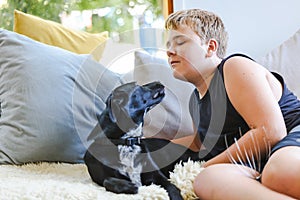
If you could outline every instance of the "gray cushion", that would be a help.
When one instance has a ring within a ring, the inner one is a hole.
[[[286,82],[288,87],[300,98],[300,89],[299,85],[300,75],[300,55],[299,57],[300,49],[300,28],[296,33],[289,38],[262,58],[256,61],[261,64],[271,71],[277,72],[283,76]]]
[[[76,163],[83,162],[83,157],[87,144],[86,139],[89,134],[97,123],[95,116],[96,113],[100,113],[104,108],[104,103],[111,90],[120,84],[119,76],[108,70],[98,63],[94,61],[87,55],[78,55],[62,49],[37,42],[19,34],[5,30],[0,29],[0,96],[1,106],[0,129],[0,163],[13,163],[17,164],[29,162],[42,161],[56,161]]]

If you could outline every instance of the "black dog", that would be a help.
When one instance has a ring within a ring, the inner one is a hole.
[[[145,113],[154,106],[161,102],[165,95],[164,90],[164,86],[158,82],[153,82],[142,86],[132,83],[125,84],[115,89],[106,101],[106,108],[101,115],[98,116],[99,125],[89,137],[94,139],[85,155],[84,159],[91,177],[93,181],[100,185],[105,187],[109,192],[133,194],[138,193],[138,187],[142,185],[149,185],[152,183],[159,185],[166,189],[171,199],[182,199],[179,189],[168,180],[169,176],[169,172],[173,170],[176,163],[180,161],[187,161],[189,158],[193,160],[199,160],[198,153],[190,150],[180,145],[174,144],[167,140],[155,138],[142,138],[142,126]]]

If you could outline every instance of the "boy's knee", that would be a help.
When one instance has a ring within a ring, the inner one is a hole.
[[[222,167],[218,165],[212,165],[214,166],[210,166],[202,170],[196,177],[193,184],[194,191],[197,196],[201,199],[208,199],[212,197],[210,195],[214,193],[216,189],[220,188],[215,180],[217,180],[221,177],[222,171]]]
[[[276,182],[280,180],[280,172],[282,171],[282,167],[283,167],[281,163],[276,159],[272,158],[270,158],[263,170],[262,175],[261,181],[263,185],[268,186],[266,187],[273,188],[275,184],[276,186],[277,184]],[[282,179],[281,181],[283,181]]]
[[[207,183],[210,183],[209,178],[210,180],[210,170],[208,169],[203,169],[196,177],[193,183],[193,186],[195,194],[201,199],[201,197],[205,197],[203,195],[207,194],[208,192]]]
[[[300,175],[300,161],[296,159],[293,159],[293,155],[291,154],[286,150],[280,151],[282,150],[278,150],[278,152],[276,152],[271,156],[266,165],[262,173],[262,184],[271,189],[281,193],[287,193],[287,191],[292,191],[295,186],[297,187],[296,190],[298,190],[300,178],[299,173]]]
[[[201,196],[202,186],[203,181],[202,174],[204,170],[199,174],[198,174],[194,180],[193,184],[193,188],[196,195],[199,197],[200,194]]]

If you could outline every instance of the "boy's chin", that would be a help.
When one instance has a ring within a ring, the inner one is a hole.
[[[185,78],[185,76],[181,74],[174,70],[173,71],[173,77],[179,80],[187,82],[189,81]]]

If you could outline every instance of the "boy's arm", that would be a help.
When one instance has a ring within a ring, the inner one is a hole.
[[[185,146],[194,151],[201,151],[199,150],[203,148],[203,144],[202,146],[201,144],[198,133],[197,132],[195,126],[194,129],[194,134],[192,135],[186,136],[179,138],[178,138],[171,140],[173,143],[179,144]]]

